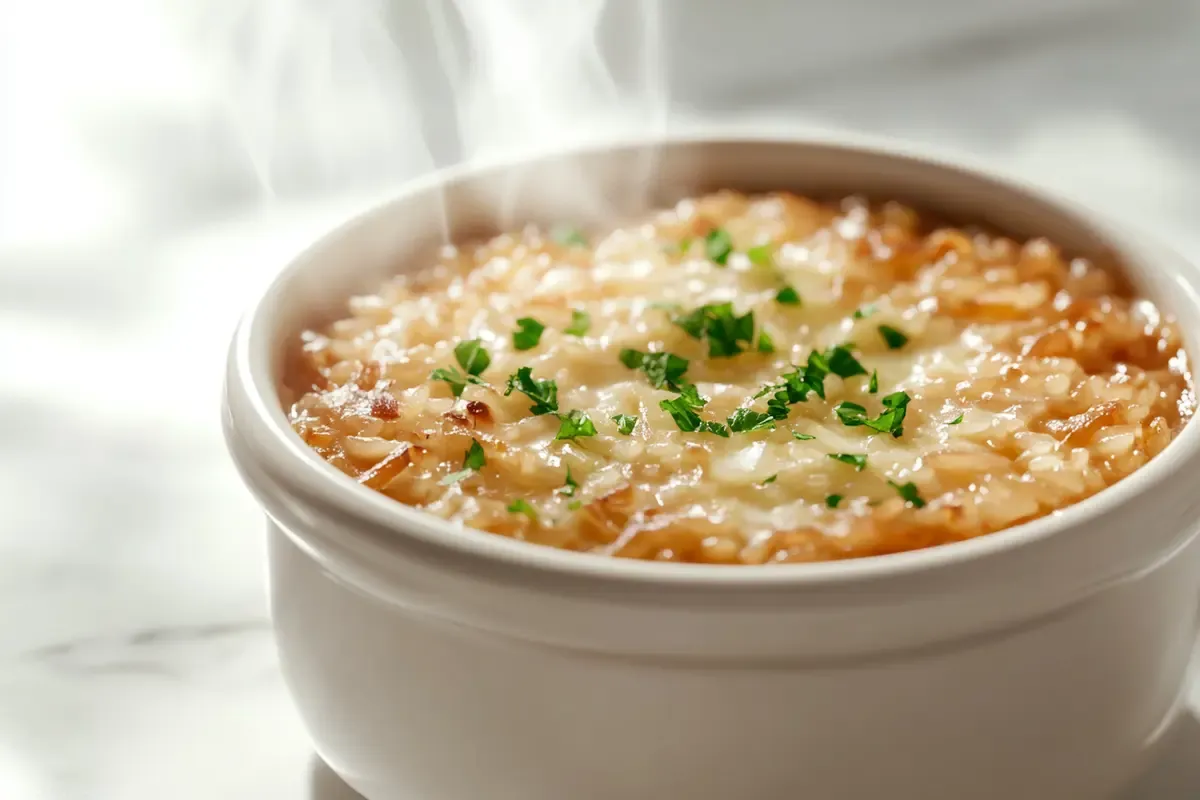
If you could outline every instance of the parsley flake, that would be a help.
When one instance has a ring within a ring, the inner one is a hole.
[[[911,400],[910,396],[901,390],[884,396],[881,401],[887,411],[881,413],[874,422],[869,420],[865,423],[877,431],[890,433],[897,438],[903,433],[902,424],[905,418],[907,406]]]
[[[775,482],[778,476],[777,474],[774,474],[763,480],[761,485],[765,486],[771,484]]]
[[[679,382],[688,369],[688,360],[670,353],[644,353],[628,348],[620,351],[619,358],[626,367],[644,372],[654,388],[667,388],[673,391],[678,391]]]
[[[947,424],[953,425],[957,425],[962,423],[965,415],[960,413],[957,417]]]
[[[517,320],[518,330],[514,331],[512,336],[514,348],[519,351],[529,350],[537,346],[546,327],[533,318],[525,317]]]
[[[796,289],[790,286],[786,286],[778,291],[775,298],[778,303],[782,305],[798,306],[801,305],[801,299]]]
[[[868,383],[868,392],[875,395],[878,391],[878,379],[877,370],[873,370]]]
[[[480,444],[476,440],[472,439],[472,443],[464,457],[464,468],[474,470],[478,470],[486,465],[486,456]]]
[[[744,408],[738,408],[727,420],[728,426],[731,432],[738,433],[775,429],[775,420],[771,415]]]
[[[537,514],[534,508],[524,499],[516,499],[506,507],[508,511],[514,513],[520,513],[525,515],[531,520],[537,522]]]
[[[776,349],[772,337],[765,331],[761,331],[758,337],[756,348],[759,353],[767,354],[774,353]]]
[[[696,409],[702,409],[707,404],[708,400],[700,395],[698,390],[694,384],[683,384],[679,389],[679,397],[683,401],[690,407]]]
[[[691,405],[681,396],[671,399],[660,401],[659,407],[671,416],[680,430],[686,432],[694,432],[699,429],[702,421]]]
[[[552,238],[558,243],[565,246],[576,247],[586,247],[589,241],[579,229],[569,226],[561,226],[554,229],[551,234]]]
[[[855,470],[860,472],[865,468],[867,461],[867,456],[862,454],[830,453],[828,457],[837,461],[853,466]]]
[[[805,401],[810,393],[816,393],[820,398],[825,399],[824,379],[830,370],[829,361],[821,354],[815,351],[810,354],[806,365],[794,367],[793,371],[781,375],[778,383],[766,386],[755,395],[755,399],[768,394],[772,395],[767,404],[767,413],[777,420],[786,419],[790,412],[790,406]]]
[[[848,345],[838,345],[826,351],[823,356],[830,372],[844,379],[860,375],[867,375],[865,367],[856,359]]]
[[[695,386],[690,384],[686,384],[680,387],[680,395],[674,398],[660,401],[660,408],[669,413],[681,431],[687,432],[706,432],[725,437],[729,436],[728,429],[721,423],[702,420],[696,412],[707,404],[707,400],[701,396]]]
[[[534,416],[558,412],[557,391],[557,385],[555,381],[550,379],[540,380],[532,377],[532,369],[528,367],[520,367],[515,374],[509,376],[504,396],[509,396],[514,390],[522,393],[535,403],[530,407],[530,411]]]
[[[828,508],[836,509],[843,498],[843,495],[832,494],[825,497],[825,503]]]
[[[588,416],[582,410],[574,409],[569,414],[560,416],[560,427],[555,437],[556,440],[572,440],[579,437],[591,437],[597,434],[596,428]]]
[[[862,426],[866,418],[866,408],[859,404],[847,401],[838,404],[833,410],[843,424],[849,427]]]
[[[726,231],[720,228],[716,228],[708,233],[705,239],[705,251],[708,258],[719,266],[726,267],[729,256],[733,249],[732,239]]]
[[[927,503],[920,497],[918,489],[911,481],[901,485],[890,480],[888,480],[889,485],[896,490],[900,497],[915,508],[923,508]]]
[[[709,306],[701,306],[686,314],[681,314],[672,318],[672,323],[684,330],[690,337],[698,340],[704,337],[706,326],[706,314]]]
[[[449,384],[454,397],[460,397],[468,384],[485,385],[483,381],[474,375],[464,375],[454,368],[437,368],[430,373],[430,380],[443,381]]]
[[[591,325],[591,320],[590,316],[586,311],[578,310],[572,310],[572,319],[570,325],[564,329],[564,334],[580,337],[586,335]]]
[[[567,508],[572,511],[579,510],[582,506],[582,501],[576,500],[569,502]]]
[[[459,471],[446,476],[438,483],[442,485],[451,485],[459,482],[473,475],[486,464],[486,456],[480,444],[473,438],[471,444],[464,456],[463,469]]]
[[[490,364],[490,355],[478,339],[459,342],[454,349],[456,359],[461,367],[465,370],[468,375],[477,376],[483,372]]]
[[[848,427],[865,426],[882,433],[889,433],[898,438],[902,432],[902,425],[906,415],[906,408],[911,399],[907,393],[900,391],[885,396],[881,401],[886,409],[876,417],[870,418],[862,405],[848,401],[840,403],[833,409],[841,422]]]
[[[901,331],[895,328],[885,325],[879,325],[878,330],[888,347],[893,350],[901,348],[909,341],[908,337]]]
[[[574,496],[578,487],[578,483],[574,480],[569,465],[566,470],[566,473],[564,485],[557,490],[558,493],[564,496],[570,497]]]
[[[629,415],[617,414],[610,418],[617,426],[619,432],[624,435],[631,435],[636,426],[638,421],[638,417]]]
[[[731,357],[744,352],[743,343],[749,345],[754,337],[754,315],[752,310],[740,316],[735,313],[731,302],[702,306],[686,314],[675,318],[671,321],[695,339],[707,338],[709,346],[709,357]]]
[[[753,264],[761,266],[769,265],[772,261],[773,246],[769,243],[764,244],[749,248],[746,252],[746,256]]]
[[[854,311],[852,317],[854,320],[858,320],[866,318],[876,312],[872,305],[866,305],[859,308]]]
[[[794,439],[802,441],[815,440],[816,437],[811,435],[799,432],[791,432]]]

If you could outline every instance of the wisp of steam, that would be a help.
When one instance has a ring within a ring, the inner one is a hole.
[[[319,0],[256,0],[251,14],[248,79],[241,83],[235,106],[239,131],[263,189],[270,194],[279,168],[303,154],[323,177],[409,177],[447,164],[502,161],[586,143],[662,133],[666,125],[668,101],[661,46],[661,0],[427,0],[422,4],[382,0],[330,3]],[[610,200],[568,165],[539,191],[569,194],[569,207],[602,217]],[[632,185],[647,185],[654,165],[651,153],[627,180]]]

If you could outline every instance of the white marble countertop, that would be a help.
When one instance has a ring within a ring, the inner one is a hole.
[[[337,800],[356,797],[315,759],[278,676],[265,605],[260,516],[225,458],[216,411],[226,336],[249,295],[306,242],[381,191],[380,184],[299,180],[269,204],[253,204],[232,162],[207,146],[202,124],[185,116],[146,126],[143,140],[113,139],[96,130],[20,152],[0,135],[6,187],[0,193],[0,341],[11,343],[0,388],[0,476],[4,512],[0,530],[0,798],[7,800]],[[688,97],[694,116],[745,119],[782,112],[812,124],[907,136],[995,161],[1140,222],[1199,260],[1200,242],[1193,220],[1200,196],[1200,17],[1190,2],[1149,0],[1048,21],[999,28],[994,22],[922,46],[806,71],[786,87],[753,82],[723,89],[720,98]],[[1200,688],[1174,746],[1129,795],[1129,800],[1193,800],[1200,795]],[[50,168],[56,168],[56,193],[40,195]],[[23,148],[40,138],[26,125]]]

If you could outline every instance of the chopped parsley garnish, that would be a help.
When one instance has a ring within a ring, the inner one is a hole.
[[[773,340],[766,331],[761,331],[758,337],[756,348],[759,353],[767,354],[774,353],[776,349]]]
[[[865,468],[867,461],[867,456],[862,454],[850,454],[842,453],[838,454],[830,453],[828,457],[842,463],[850,465],[854,467],[856,471],[861,471]]]
[[[555,381],[550,379],[540,380],[532,377],[532,369],[528,367],[520,367],[515,374],[509,376],[504,396],[509,396],[514,390],[522,393],[535,403],[530,407],[530,411],[534,416],[558,412],[557,391],[557,385]]]
[[[490,356],[488,352],[481,344],[480,339],[461,341],[454,349],[456,359],[461,367],[471,376],[479,376],[490,364]]]
[[[856,403],[846,401],[838,404],[834,409],[835,413],[843,424],[850,427],[860,426],[865,424],[866,414],[866,408]]]
[[[762,481],[762,485],[767,485],[771,484],[775,482],[778,476],[779,475],[775,474],[770,476]]]
[[[754,316],[752,310],[741,316],[735,315],[731,303],[710,307],[706,328],[710,357],[731,357],[743,352],[742,342],[749,344],[754,336]]]
[[[626,367],[643,371],[655,388],[667,388],[673,391],[678,391],[679,381],[688,369],[688,360],[670,353],[644,353],[631,349],[622,349],[619,355],[620,360]]]
[[[718,265],[723,267],[727,265],[728,258],[733,249],[732,239],[726,231],[720,228],[716,228],[708,233],[705,239],[705,250],[707,257]]]
[[[569,466],[568,465],[566,472],[564,485],[556,491],[560,494],[569,497],[573,497],[575,494],[579,484],[574,480]]]
[[[775,298],[778,303],[785,305],[797,306],[801,305],[801,298],[797,291],[792,286],[786,286],[778,291]]]
[[[808,434],[797,432],[793,432],[792,435],[794,439],[802,441],[815,440],[814,436]]]
[[[790,412],[790,405],[807,400],[807,396],[813,389],[813,385],[809,381],[809,377],[804,367],[798,367],[793,372],[784,374],[781,378],[781,383],[767,388],[768,392],[774,391],[767,403],[767,414],[778,420],[786,419]]]
[[[660,401],[660,408],[669,413],[681,431],[692,432],[699,430],[702,421],[691,405],[681,396],[676,398]]]
[[[878,391],[878,378],[877,371],[873,369],[868,384],[868,392],[875,395]]]
[[[723,423],[702,420],[696,412],[707,404],[707,400],[701,396],[695,386],[690,384],[686,384],[680,387],[680,394],[675,398],[660,401],[660,407],[671,415],[681,431],[688,432],[706,432],[728,438],[729,432]]]
[[[576,228],[568,226],[563,226],[554,229],[551,234],[553,239],[561,245],[586,247],[588,244],[588,240],[580,230]]]
[[[731,432],[738,433],[766,430],[773,430],[775,426],[775,420],[771,415],[744,408],[738,408],[727,420],[728,426]]]
[[[473,475],[486,464],[486,456],[480,444],[474,438],[464,457],[463,469],[459,471],[446,476],[438,483],[442,485],[451,485],[459,482]]]
[[[845,345],[838,345],[824,352],[823,356],[830,372],[844,379],[860,375],[866,375],[867,372],[861,363],[855,358],[849,346]]]
[[[960,413],[957,417],[947,424],[953,425],[957,425],[963,422],[964,414]]]
[[[454,396],[460,397],[468,384],[485,385],[477,376],[490,365],[490,355],[477,339],[459,342],[454,349],[455,359],[466,373],[465,375],[452,368],[437,368],[431,374],[429,379],[443,381],[448,383]]]
[[[513,342],[515,350],[522,351],[531,349],[537,346],[545,327],[539,322],[533,318],[525,317],[517,320],[518,329],[513,334]]]
[[[741,316],[735,315],[731,301],[720,304],[706,305],[673,319],[673,323],[681,328],[693,338],[700,339],[707,337],[710,357],[731,357],[744,352],[743,343],[749,346],[754,337],[754,315],[752,310]]]
[[[532,521],[537,521],[537,514],[533,507],[524,499],[516,499],[506,507],[508,511],[514,513],[520,513],[525,515]]]
[[[701,409],[707,404],[708,400],[700,395],[698,390],[694,384],[683,384],[679,389],[679,398],[687,404],[690,408]]]
[[[468,384],[485,385],[483,381],[474,375],[464,375],[454,368],[436,368],[430,375],[430,380],[446,381],[449,385],[454,397],[460,397]]]
[[[683,329],[689,336],[695,339],[702,339],[705,333],[706,325],[706,314],[709,306],[701,306],[686,314],[682,314],[677,316],[672,319],[672,323]]]
[[[638,417],[629,415],[618,414],[611,417],[611,420],[616,423],[619,432],[624,435],[631,435],[638,421]]]
[[[560,416],[560,427],[555,437],[556,440],[572,440],[579,437],[588,437],[595,436],[597,432],[595,426],[587,415],[579,409],[573,409],[569,414]]]
[[[750,262],[756,265],[763,266],[771,263],[773,247],[770,243],[767,243],[750,248],[746,251],[746,255]]]
[[[864,406],[851,402],[841,402],[833,409],[840,421],[848,427],[866,426],[878,432],[889,433],[898,438],[902,432],[902,425],[906,415],[906,408],[911,398],[905,392],[901,391],[886,395],[881,401],[885,408],[877,417],[870,418]]]
[[[881,401],[887,411],[881,413],[873,425],[870,420],[866,424],[881,432],[887,432],[898,438],[903,432],[902,424],[906,415],[906,409],[911,399],[909,395],[901,390],[884,396]]]
[[[591,326],[591,320],[590,316],[587,312],[579,310],[573,310],[571,323],[568,327],[564,329],[564,333],[570,335],[580,337],[585,336]]]
[[[908,482],[902,485],[889,480],[889,485],[896,490],[900,497],[915,508],[923,508],[927,503],[920,497],[918,489],[912,482]]]
[[[908,342],[908,337],[901,331],[886,325],[879,325],[878,330],[888,347],[893,350],[901,348]]]
[[[578,500],[575,500],[568,503],[567,509],[574,511],[580,509],[582,506],[582,501]]]
[[[863,319],[871,315],[876,311],[872,305],[865,305],[854,311],[852,317],[855,320]]]
[[[815,351],[809,355],[806,365],[795,367],[792,372],[781,375],[779,383],[767,386],[754,395],[756,399],[768,394],[772,395],[767,404],[768,414],[779,420],[787,418],[790,412],[790,406],[806,400],[809,393],[816,393],[820,398],[825,399],[824,380],[831,366],[827,357]],[[849,367],[839,357],[838,362],[840,368],[845,370]],[[848,356],[856,363],[853,356]]]
[[[837,508],[844,496],[836,494],[830,494],[825,499],[825,503],[827,507],[833,509]]]
[[[480,444],[476,440],[472,439],[472,443],[464,457],[464,463],[463,465],[465,469],[478,470],[486,465],[486,456]]]

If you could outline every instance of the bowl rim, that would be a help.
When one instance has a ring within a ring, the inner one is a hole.
[[[264,463],[284,491],[332,511],[339,523],[386,533],[386,548],[398,550],[408,541],[449,558],[468,558],[570,578],[679,587],[767,588],[785,586],[817,586],[903,577],[951,568],[1039,544],[1068,529],[1084,526],[1146,493],[1188,463],[1200,460],[1200,422],[1191,418],[1162,452],[1125,478],[1087,498],[1028,522],[965,540],[905,552],[830,561],[749,565],[719,565],[645,561],[575,552],[519,540],[451,523],[362,486],[321,458],[300,439],[288,423],[270,368],[270,301],[279,290],[335,243],[353,235],[399,202],[495,170],[510,169],[555,158],[631,148],[680,145],[733,144],[831,148],[850,153],[897,159],[930,169],[954,171],[1023,192],[1085,220],[1122,245],[1117,249],[1125,256],[1132,250],[1131,239],[1150,241],[1130,225],[1114,225],[1102,215],[1039,185],[960,155],[941,156],[910,142],[851,133],[802,130],[760,132],[704,130],[591,142],[481,162],[454,165],[406,182],[396,191],[328,231],[291,259],[256,297],[235,332],[228,359],[225,392],[225,437],[240,468],[244,438],[253,439],[251,459]],[[1200,273],[1184,280],[1190,262],[1154,241],[1155,248],[1170,256],[1168,273],[1191,308],[1200,316]],[[325,537],[355,536],[355,531],[322,532]]]

